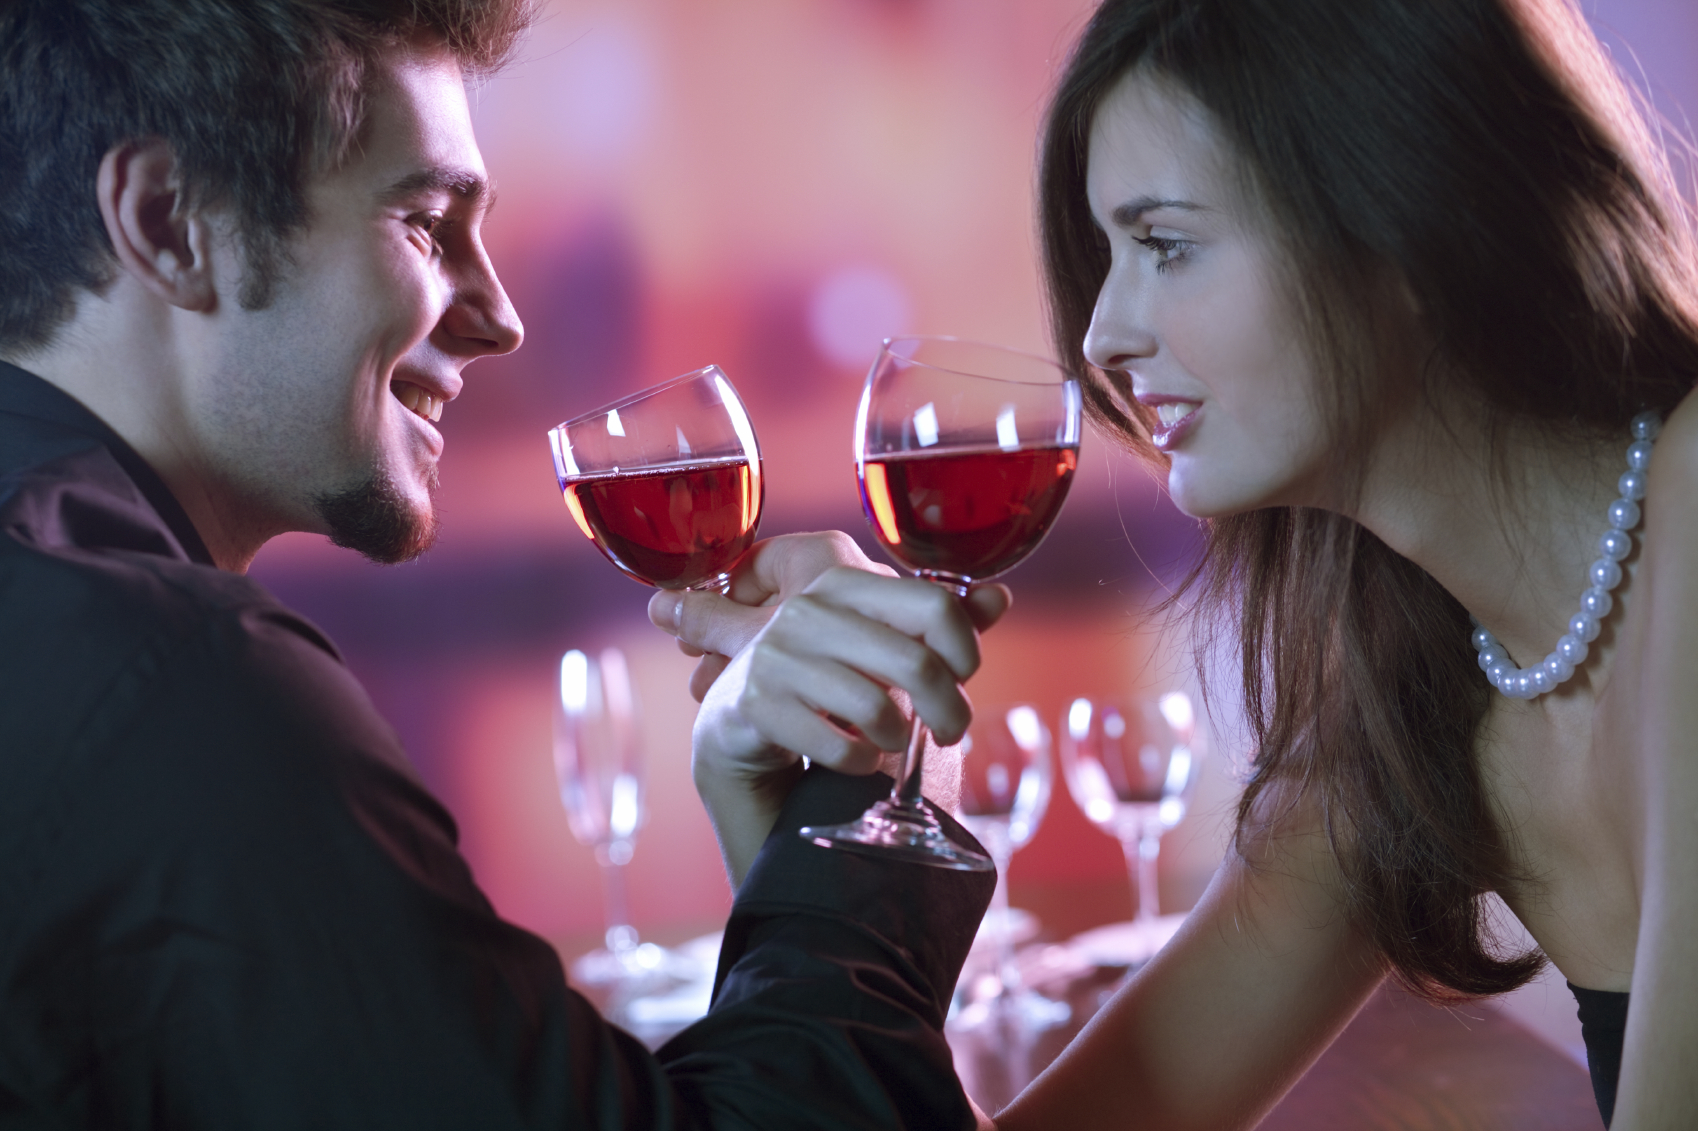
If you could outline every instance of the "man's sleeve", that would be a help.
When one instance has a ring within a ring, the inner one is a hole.
[[[569,989],[550,945],[495,916],[456,849],[452,820],[418,783],[358,684],[309,627],[274,608],[221,618],[141,651],[66,749],[0,894],[0,1013],[0,1127],[13,1118],[103,1128],[445,1128],[946,1127],[970,1124],[940,1031],[942,1011],[989,890],[989,878],[875,862],[802,844],[792,827],[856,812],[878,784],[817,774],[805,780],[737,903],[729,930],[725,974],[713,1012],[655,1057]]]
[[[706,1116],[737,1115],[753,1126],[795,1128],[971,1128],[975,1122],[956,1079],[941,1027],[955,981],[995,884],[992,873],[968,873],[876,859],[814,845],[797,835],[799,827],[849,821],[891,789],[888,776],[850,778],[814,767],[799,782],[738,895],[723,944],[715,1003],[708,1016],[659,1050],[680,1094]],[[976,843],[946,817],[951,835]]]

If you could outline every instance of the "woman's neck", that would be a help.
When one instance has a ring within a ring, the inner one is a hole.
[[[1497,637],[1519,667],[1535,664],[1551,651],[1577,609],[1589,565],[1600,556],[1598,544],[1631,438],[1624,427],[1619,437],[1555,438],[1536,428],[1510,425],[1500,432],[1501,460],[1494,465],[1491,438],[1483,415],[1447,423],[1412,413],[1378,440],[1352,517],[1433,576]],[[1600,666],[1589,666],[1595,682]]]

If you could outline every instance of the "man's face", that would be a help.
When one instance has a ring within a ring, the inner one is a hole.
[[[354,155],[343,167],[314,179],[308,187],[309,224],[289,245],[290,256],[270,304],[258,311],[240,310],[231,284],[222,296],[223,332],[209,337],[191,414],[209,473],[254,514],[255,524],[317,531],[380,561],[400,561],[421,553],[435,536],[432,494],[443,441],[433,422],[461,389],[461,369],[476,357],[512,351],[523,331],[481,244],[481,226],[491,195],[470,122],[459,66],[446,52],[402,55],[368,91],[367,116]],[[232,244],[224,253],[227,280],[240,273]]]

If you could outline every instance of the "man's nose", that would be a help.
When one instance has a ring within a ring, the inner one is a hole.
[[[480,253],[476,270],[469,272],[456,289],[453,301],[443,320],[443,327],[453,340],[453,352],[474,357],[506,354],[516,350],[523,341],[524,328],[487,255]]]

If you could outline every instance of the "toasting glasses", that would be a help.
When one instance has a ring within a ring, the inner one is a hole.
[[[1072,795],[1088,819],[1120,841],[1135,888],[1135,916],[1131,922],[1098,929],[1087,942],[1122,963],[1138,964],[1153,956],[1169,938],[1183,916],[1160,917],[1157,866],[1162,835],[1183,819],[1197,776],[1201,754],[1194,741],[1195,717],[1190,697],[1175,690],[1159,696],[1141,696],[1123,704],[1075,699],[1069,707],[1061,749],[1064,772]]]
[[[761,459],[753,428],[738,394],[718,366],[709,366],[560,424],[549,433],[559,483],[573,520],[611,562],[634,579],[660,588],[727,590],[730,569],[755,540],[764,494]]]
[[[1081,420],[1080,387],[1051,361],[1002,348],[947,338],[887,339],[869,373],[857,415],[854,444],[863,508],[878,540],[893,560],[964,598],[971,585],[998,577],[1036,549],[1061,509],[1077,465]],[[950,841],[919,790],[927,730],[916,716],[902,769],[891,795],[848,824],[800,830],[817,844],[960,870],[990,870],[990,858]]]

